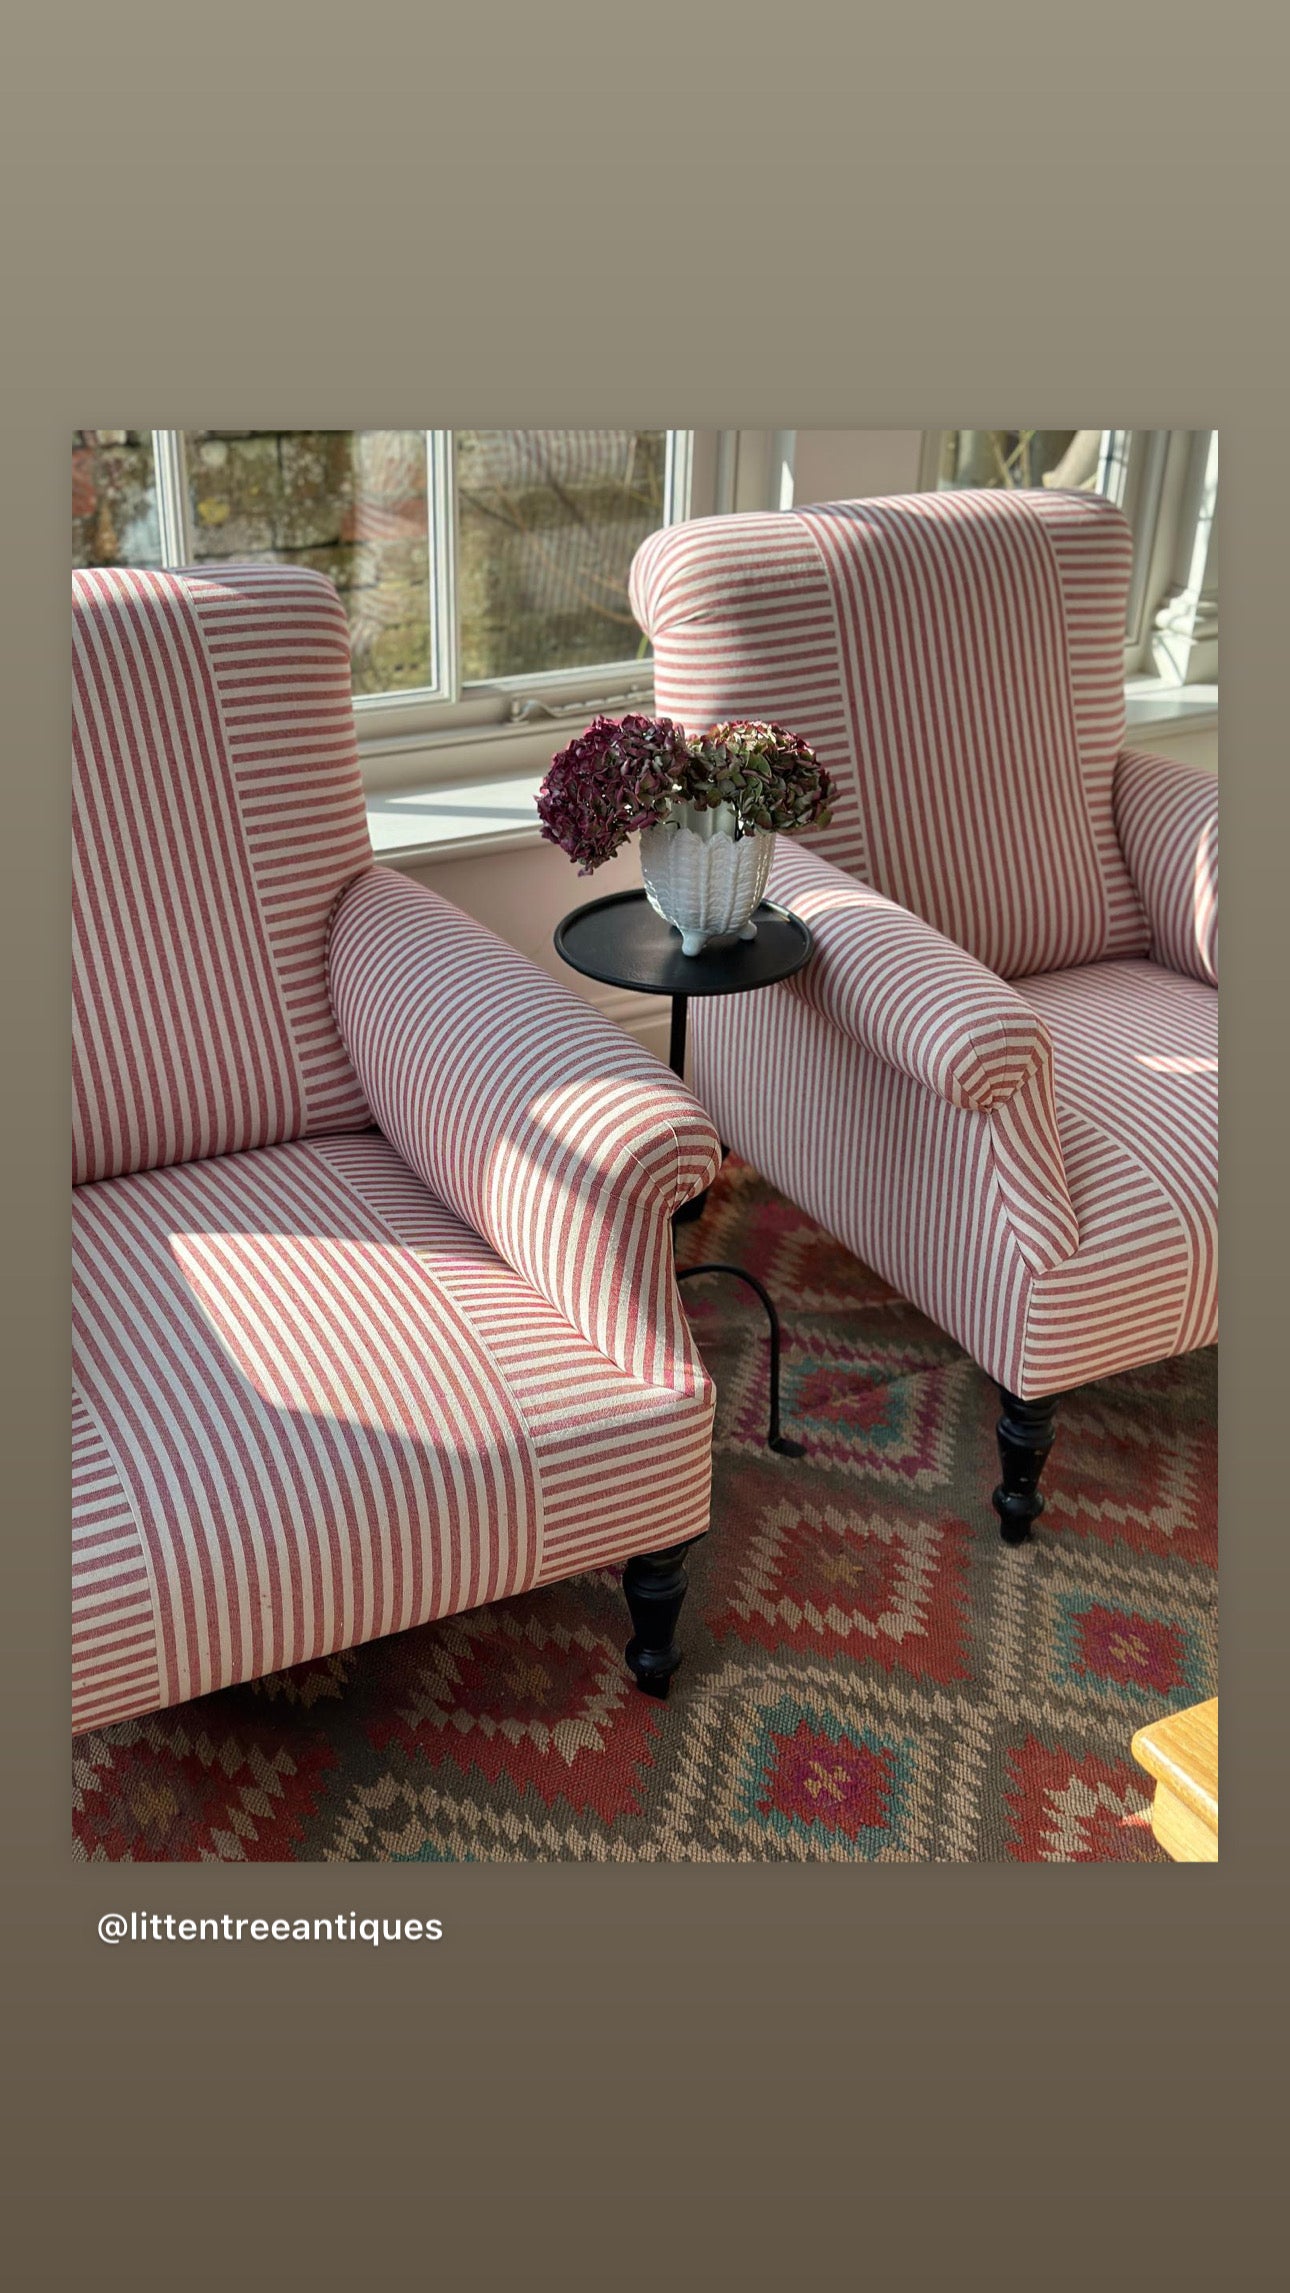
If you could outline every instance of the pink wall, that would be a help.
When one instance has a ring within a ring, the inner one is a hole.
[[[839,430],[809,429],[797,431],[794,464],[794,497],[799,504],[851,499],[917,490],[923,437],[919,430]]]

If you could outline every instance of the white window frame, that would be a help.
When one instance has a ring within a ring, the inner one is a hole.
[[[596,708],[651,707],[654,687],[649,661],[628,660],[465,683],[461,677],[460,630],[454,602],[457,513],[453,432],[429,429],[426,438],[432,682],[425,687],[379,695],[355,695],[353,705],[364,784],[375,792],[478,781],[546,769],[553,748],[553,730],[567,723],[571,731]],[[733,464],[725,432],[670,429],[666,433],[663,522],[667,526],[718,508],[733,489]],[[195,562],[184,431],[151,431],[162,563],[170,568]]]
[[[640,660],[462,684],[453,597],[456,506],[451,431],[426,431],[435,685],[408,692],[355,696],[354,710],[364,784],[378,807],[387,798],[401,814],[407,792],[478,788],[481,802],[509,804],[505,783],[540,780],[554,751],[599,709],[653,708],[651,663]],[[1099,479],[1130,517],[1136,545],[1125,636],[1125,674],[1130,717],[1201,729],[1217,721],[1216,434],[1211,431],[1129,430],[1103,433]],[[776,510],[793,506],[796,432],[791,430],[668,430],[663,523],[714,514]],[[152,432],[162,559],[168,566],[192,562],[193,542],[182,431]],[[934,490],[947,431],[925,431],[916,483]]]
[[[1097,483],[1126,513],[1134,532],[1134,557],[1125,630],[1125,681],[1136,690],[1165,690],[1217,681],[1217,601],[1211,540],[1217,509],[1217,445],[1214,431],[1129,429],[1103,432]],[[922,490],[935,490],[948,430],[925,432],[919,482]]]

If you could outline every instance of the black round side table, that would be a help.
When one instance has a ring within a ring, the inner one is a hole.
[[[763,902],[755,913],[756,937],[746,942],[731,934],[711,942],[695,957],[682,954],[679,934],[653,910],[643,891],[628,891],[589,902],[565,916],[554,934],[555,949],[570,967],[605,984],[672,997],[669,1065],[683,1081],[689,998],[747,992],[784,980],[803,968],[813,952],[811,934],[802,920],[774,902]],[[767,1314],[770,1346],[770,1397],[768,1447],[782,1455],[804,1456],[804,1446],[781,1433],[779,1419],[781,1332],[774,1302],[759,1280],[738,1266],[714,1262],[681,1269],[676,1277],[682,1281],[704,1274],[725,1273],[738,1279],[757,1293]],[[699,1214],[704,1197],[678,1211],[674,1225]]]
[[[696,957],[682,955],[679,934],[652,909],[643,891],[627,891],[587,903],[565,916],[554,934],[555,949],[572,968],[603,983],[672,997],[669,1065],[683,1079],[689,997],[743,993],[781,981],[803,968],[812,951],[811,935],[805,923],[774,902],[763,902],[756,912],[757,938],[746,942],[731,934],[710,943]]]

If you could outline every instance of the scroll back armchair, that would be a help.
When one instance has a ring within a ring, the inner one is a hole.
[[[1217,1331],[1217,787],[1207,773],[1126,747],[1123,647],[1132,537],[1120,511],[1091,493],[980,491],[843,502],[778,514],[707,518],[650,537],[632,567],[633,607],[654,648],[656,707],[693,730],[732,716],[778,720],[810,739],[838,784],[831,825],[778,846],[769,892],[810,922],[817,954],[802,975],[757,997],[695,1002],[693,1083],[726,1142],[960,1343],[1003,1389],[997,1510],[1005,1539],[1021,1542],[1043,1506],[1037,1483],[1054,1434],[1054,1397],[1078,1384],[1212,1343]]]
[[[347,627],[336,593],[318,574],[266,565],[172,572],[86,572],[75,576],[74,1728],[146,1713],[587,1569],[622,1561],[635,1631],[627,1655],[641,1687],[662,1695],[674,1666],[685,1546],[707,1526],[713,1393],[689,1336],[672,1272],[671,1213],[712,1177],[720,1149],[708,1118],[668,1072],[577,997],[428,889],[372,863],[355,743]]]

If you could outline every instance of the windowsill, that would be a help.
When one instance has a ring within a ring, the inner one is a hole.
[[[424,864],[534,846],[542,841],[534,803],[546,768],[484,780],[406,788],[370,789],[367,798],[368,821],[375,859],[388,866]],[[1215,685],[1161,688],[1156,678],[1132,679],[1126,688],[1127,735],[1210,730],[1218,723],[1218,689]],[[549,748],[550,733],[537,735]]]
[[[534,845],[541,840],[534,802],[544,774],[540,771],[521,776],[463,784],[369,792],[367,803],[369,829],[375,858],[386,865],[465,857]]]
[[[1218,723],[1218,688],[1217,684],[1163,685],[1157,677],[1143,676],[1128,680],[1125,690],[1127,730],[1132,732],[1148,726],[1161,731],[1185,732],[1215,729]]]

